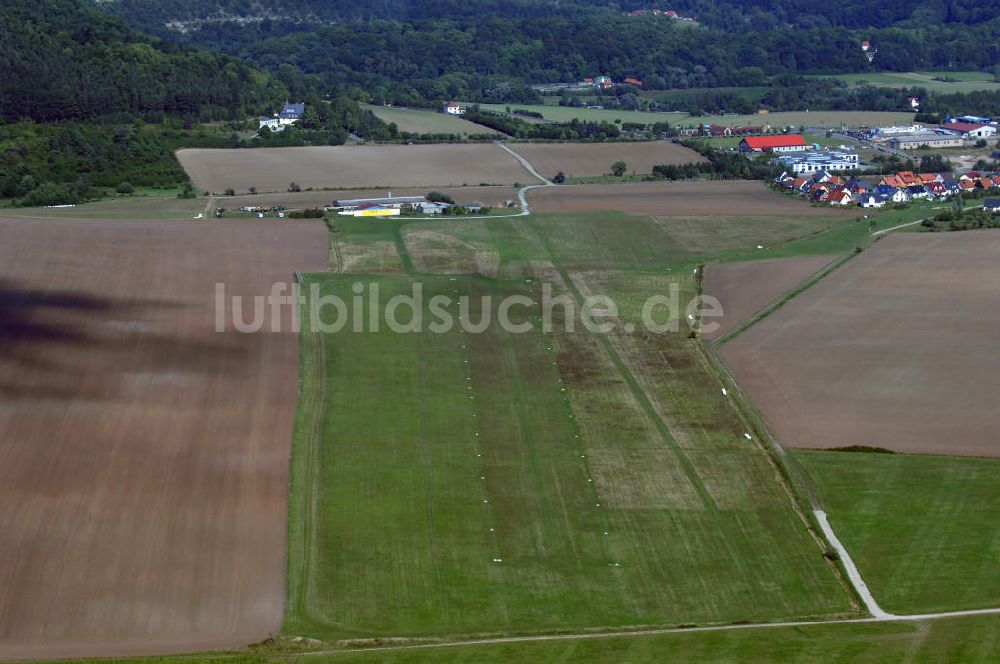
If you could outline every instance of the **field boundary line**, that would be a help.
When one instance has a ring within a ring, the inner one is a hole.
[[[719,346],[724,345],[775,312],[796,297],[807,290],[855,257],[860,253],[853,251],[834,260],[785,293],[732,330],[713,342]],[[706,270],[708,266],[702,266],[701,273]]]

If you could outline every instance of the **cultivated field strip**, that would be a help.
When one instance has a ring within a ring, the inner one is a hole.
[[[476,186],[484,184],[503,185],[531,181],[531,176],[518,161],[492,143],[478,144],[385,145],[331,146],[252,149],[185,149],[177,151],[177,158],[197,186],[212,193],[221,194],[229,187],[242,194],[254,186],[259,192],[285,192],[292,181],[304,189],[416,188]]]
[[[807,207],[801,200],[775,195],[763,182],[749,181],[683,181],[679,182],[664,182],[566,185],[536,190],[529,194],[529,201],[535,211],[561,212],[576,212],[602,210],[648,215],[693,217],[718,215],[725,216],[789,216],[852,219],[850,212],[822,207]],[[719,239],[725,239],[727,235],[719,233]],[[523,152],[525,145],[516,148]]]
[[[706,332],[705,337],[711,340],[720,339],[744,323],[754,315],[832,262],[836,258],[832,256],[808,256],[795,258],[712,264],[705,266],[704,293],[717,299],[723,308],[723,315],[706,322],[715,322],[719,326],[714,332]]]
[[[629,173],[650,174],[656,165],[678,165],[704,161],[703,157],[695,151],[680,145],[664,141],[644,141],[636,142],[580,143],[521,143],[510,146],[544,176],[550,178],[561,171],[568,177],[584,177],[610,174],[612,164],[619,161],[625,162]]]
[[[1000,328],[1000,297],[993,285],[997,281],[1000,237],[987,231],[970,231],[962,234],[892,234],[727,344],[722,352],[781,440],[791,447],[822,448],[868,445],[904,452],[980,456],[998,456],[995,432],[1000,428],[1000,415],[992,395],[996,376],[991,364],[982,360],[995,354],[994,341]]]

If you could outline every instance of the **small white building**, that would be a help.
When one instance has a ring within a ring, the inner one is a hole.
[[[450,101],[443,105],[443,113],[450,115],[460,116],[465,114],[466,109],[454,101]]]
[[[259,129],[267,127],[272,131],[280,131],[284,129],[284,126],[281,125],[277,117],[272,118],[264,117],[263,116],[259,118]]]

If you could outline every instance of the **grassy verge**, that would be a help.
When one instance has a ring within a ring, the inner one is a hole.
[[[1000,507],[997,501],[997,478],[1000,474],[1000,460],[988,459],[832,452],[796,451],[793,458],[804,467],[828,512],[831,521],[882,606],[889,611],[899,613],[928,612],[995,607],[1000,603],[1000,572],[994,564],[1000,554]]]

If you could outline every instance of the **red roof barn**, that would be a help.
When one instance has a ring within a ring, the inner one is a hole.
[[[742,152],[787,152],[802,151],[806,149],[806,144],[802,136],[797,134],[793,135],[780,135],[747,137],[742,140],[739,147]]]

